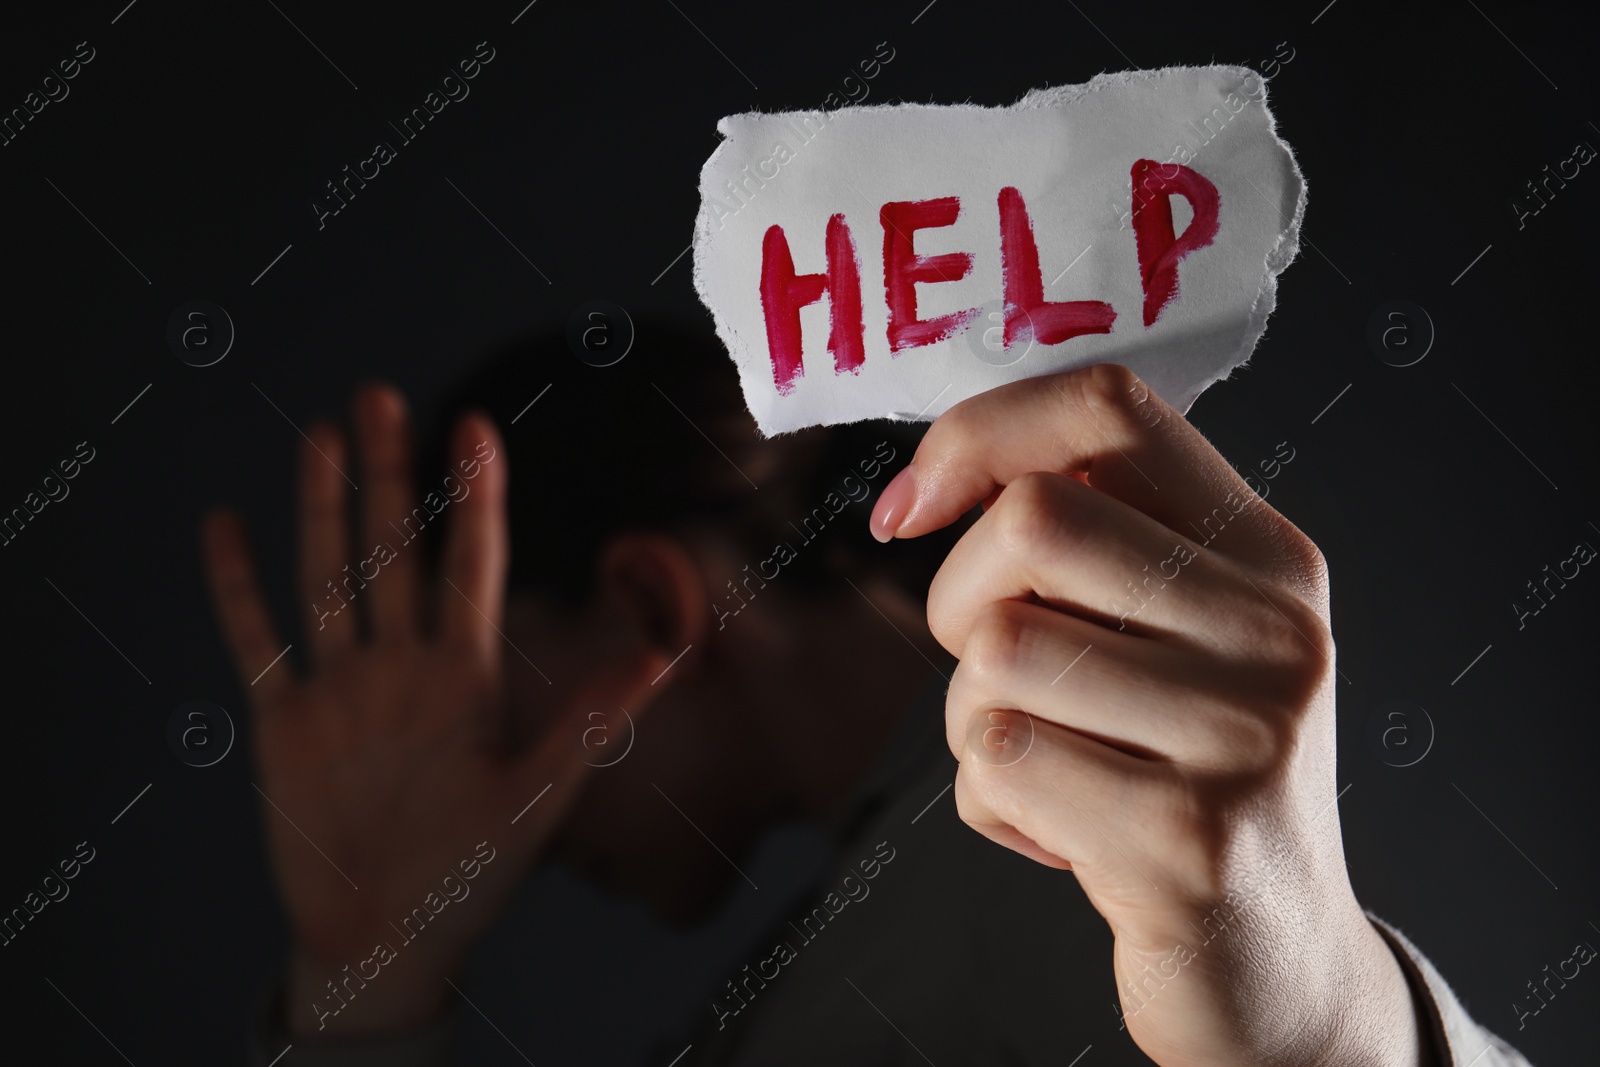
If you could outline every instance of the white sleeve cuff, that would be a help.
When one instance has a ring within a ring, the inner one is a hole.
[[[1441,1067],[1532,1067],[1528,1060],[1513,1047],[1473,1020],[1443,977],[1415,945],[1395,928],[1368,911],[1367,917],[1390,945],[1401,965],[1414,992],[1422,1002],[1423,1013],[1428,1022]]]

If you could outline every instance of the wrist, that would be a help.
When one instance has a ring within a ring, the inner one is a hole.
[[[1328,969],[1329,985],[1322,1000],[1326,1013],[1319,1021],[1319,1028],[1329,1039],[1316,1050],[1304,1050],[1291,1061],[1303,1067],[1350,1067],[1363,1064],[1372,1067],[1439,1067],[1420,1002],[1401,964],[1387,941],[1357,905],[1340,939],[1336,965]]]
[[[422,957],[379,946],[368,959],[335,963],[317,959],[296,945],[287,964],[285,980],[284,1023],[292,1038],[311,1041],[383,1036],[420,1029],[444,1014],[453,994],[448,981],[451,968],[437,966]]]

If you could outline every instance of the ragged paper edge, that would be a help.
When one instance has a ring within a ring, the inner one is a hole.
[[[1308,195],[1307,185],[1291,146],[1279,135],[1277,119],[1269,104],[1270,80],[1249,68],[1230,64],[1208,64],[1101,73],[1086,83],[1031,89],[1011,105],[893,103],[851,106],[828,111],[820,109],[769,112],[747,111],[719,119],[717,129],[722,139],[701,168],[697,188],[700,198],[692,244],[692,278],[698,297],[713,317],[715,329],[740,377],[741,392],[761,438],[768,439],[810,427],[768,433],[760,424],[743,369],[734,355],[738,333],[713,304],[703,269],[703,251],[710,241],[713,217],[704,194],[708,176],[730,144],[728,123],[746,117],[807,116],[926,109],[954,112],[994,113],[1044,107],[1067,107],[1094,93],[1172,74],[1224,72],[1262,81],[1261,102],[1275,146],[1287,157],[1292,177],[1297,186],[1293,216],[1275,246],[1264,256],[1263,273],[1244,334],[1236,348],[1243,356],[1183,397],[1162,397],[1181,414],[1186,414],[1202,392],[1248,365],[1276,307],[1277,277],[1298,257],[1300,232]],[[938,415],[909,418],[902,413],[890,412],[827,424],[844,425],[879,419],[901,422],[933,421]]]

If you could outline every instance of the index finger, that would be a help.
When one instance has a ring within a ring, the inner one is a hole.
[[[1189,538],[1196,539],[1227,556],[1256,562],[1300,557],[1308,539],[1263,502],[1198,431],[1125,366],[1100,363],[1086,368],[1009,383],[960,402],[936,420],[925,434],[910,464],[883,490],[870,521],[878,539],[919,536],[943,528],[1017,478],[1032,472],[1070,473]]]

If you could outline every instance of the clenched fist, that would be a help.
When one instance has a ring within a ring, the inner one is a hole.
[[[946,559],[929,592],[931,632],[959,661],[945,705],[949,746],[961,763],[954,790],[962,820],[995,841],[1049,866],[1072,870],[1115,935],[1114,966],[1126,1027],[1143,1051],[1163,1066],[1428,1064],[1432,1058],[1400,965],[1358,904],[1348,880],[1339,829],[1335,772],[1335,648],[1330,631],[1327,570],[1317,546],[1257,496],[1193,427],[1124,367],[1100,365],[1011,384],[971,398],[934,422],[909,466],[884,490],[871,520],[878,538],[918,536],[943,527],[981,501],[988,507]]]

